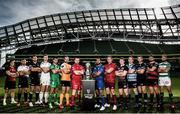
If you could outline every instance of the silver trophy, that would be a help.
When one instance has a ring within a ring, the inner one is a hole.
[[[91,65],[88,61],[85,65],[86,67],[85,76],[85,80],[89,80],[91,76]]]

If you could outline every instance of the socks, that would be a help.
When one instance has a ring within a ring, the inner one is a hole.
[[[107,101],[106,101],[109,105],[110,103],[110,94],[107,94],[106,97],[106,98]]]
[[[81,100],[81,96],[82,95],[78,94],[78,101],[80,104]]]
[[[16,100],[13,98],[11,98],[11,102],[14,102]]]
[[[75,96],[73,94],[71,97],[71,104],[74,105],[75,104],[74,100],[75,102]]]
[[[146,92],[144,95],[144,105],[148,105],[147,104],[148,100],[147,102],[148,97]]]
[[[140,93],[138,94],[139,100],[140,105],[142,102],[142,93]]]
[[[39,99],[39,92],[36,92],[36,103]]]
[[[45,100],[45,104],[46,103],[48,102],[48,98],[49,96],[48,92],[45,92],[44,96]]]
[[[160,103],[163,104],[164,93],[162,91],[160,94]]]
[[[62,92],[60,95],[60,105],[62,105],[63,101],[64,95]]]
[[[29,102],[32,102],[32,98],[33,94],[31,91],[29,94]]]
[[[105,102],[105,97],[103,96],[98,97],[100,98],[101,107],[102,106],[104,106]]]
[[[57,94],[55,93],[53,94],[54,100],[54,102],[58,102],[57,98]]]
[[[40,102],[43,103],[43,92],[40,92],[39,97]]]
[[[150,103],[153,104],[153,102],[154,94],[150,94]]]
[[[127,108],[128,104],[127,106],[128,101],[128,96],[125,96],[125,102],[124,103]]]
[[[171,93],[170,92],[169,97],[170,103],[174,102],[173,101],[173,94]]]
[[[69,103],[69,93],[66,93],[65,95],[66,101],[67,106]]]
[[[20,102],[21,97],[21,93],[18,93],[18,102]]]
[[[159,94],[160,93],[156,94],[156,95],[157,104],[161,103],[158,101],[160,101]]]
[[[113,95],[113,104],[116,105],[117,105],[117,100],[116,95]]]
[[[51,103],[52,103],[53,95],[54,94],[50,94],[48,98],[48,102]]]
[[[137,105],[139,102],[139,95],[137,93],[135,96],[135,101]]]
[[[24,95],[24,101],[27,102],[28,95],[29,94],[25,92]]]
[[[120,104],[123,104],[123,95],[119,95]]]

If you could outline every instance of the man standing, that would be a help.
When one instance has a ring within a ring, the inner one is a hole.
[[[105,80],[104,78],[105,82],[106,94],[107,100],[107,104],[106,102],[105,107],[110,107],[109,100],[110,102],[110,94],[112,95],[113,99],[113,105],[114,103],[113,108],[113,110],[116,110],[117,108],[117,101],[115,91],[115,78],[116,78],[115,76],[116,64],[113,63],[113,58],[110,56],[108,56],[107,59],[107,64],[103,67],[105,67]]]
[[[22,59],[21,61],[21,65],[17,68],[17,70],[19,74],[18,90],[18,101],[17,105],[19,108],[20,104],[21,95],[24,91],[24,104],[27,105],[28,103],[28,91],[29,81],[29,77],[30,71],[29,66],[26,65],[27,62],[26,59]]]
[[[137,60],[138,60],[137,68],[136,73],[137,71],[137,83],[138,87],[139,99],[140,107],[142,104],[142,97],[144,94],[144,101],[143,104],[144,102],[144,107],[147,107],[147,94],[146,87],[147,83],[146,85],[147,82],[146,77],[146,65],[143,61],[143,57],[142,56],[138,56]]]
[[[119,94],[120,104],[120,108],[123,104],[124,106],[124,108],[127,109],[128,105],[127,106],[128,98],[128,92],[129,94],[128,90],[128,86],[127,77],[128,68],[125,64],[125,62],[124,58],[121,57],[119,60],[120,65],[116,67],[118,68],[117,69],[115,73],[118,78],[118,82]],[[123,96],[125,93],[125,99],[123,102]]]
[[[71,77],[70,79],[71,72],[71,65],[67,63],[69,63],[69,58],[70,57],[66,56],[64,58],[64,63],[62,63],[60,69],[61,67],[61,83],[62,89],[60,95],[60,107],[59,105],[60,109],[63,109],[64,108],[63,103],[64,95],[66,99],[66,106],[69,106],[70,105],[69,98],[70,94],[69,96],[70,86]]]
[[[40,64],[37,60],[37,56],[35,54],[34,56],[33,54],[32,61],[29,66],[30,68],[31,73],[30,76],[30,86],[29,101],[29,106],[32,107],[33,107],[32,99],[33,97],[33,92],[37,93],[36,94],[36,100],[35,104],[39,104],[39,98],[40,84],[40,73],[41,71]]]
[[[169,94],[169,99],[171,106],[172,109],[174,107],[173,102],[173,95],[171,87],[170,71],[171,65],[167,60],[167,55],[164,54],[164,56],[163,54],[161,59],[162,61],[163,62],[159,63],[158,73],[159,71],[159,81],[160,91],[161,105],[160,103],[162,109],[163,107],[163,102],[164,92],[164,88],[166,88]]]
[[[75,106],[75,98],[76,92],[78,95],[78,100],[80,104],[81,98],[81,82],[84,72],[84,67],[78,63],[80,63],[80,58],[76,57],[74,60],[75,63],[73,64],[72,69],[72,93],[70,106],[73,107]]]
[[[156,93],[157,107],[158,108],[160,107],[159,102],[160,99],[159,98],[158,82],[158,64],[155,60],[153,56],[149,56],[149,63],[148,63],[146,72],[147,74],[147,86],[149,87],[150,97],[150,110],[153,106],[154,93],[155,95]]]
[[[96,58],[96,65],[93,70],[93,77],[95,78],[95,82],[96,94],[97,104],[95,104],[95,108],[99,108],[101,105],[100,111],[106,110],[105,109],[105,105],[104,107],[105,101],[105,99],[103,94],[104,86],[104,67],[101,63],[101,59],[100,58]]]
[[[43,104],[43,96],[45,100],[44,100],[46,104],[48,101],[48,91],[50,83],[50,65],[51,65],[48,61],[48,55],[44,55],[43,58],[43,62],[40,64],[41,72],[42,70],[40,80],[41,86],[40,95],[39,93],[40,104]]]
[[[52,101],[54,101],[54,104],[59,106],[59,104],[57,98],[57,90],[60,84],[60,75],[59,77],[60,70],[60,66],[58,64],[58,59],[59,58],[55,57],[53,58],[53,62],[50,67],[50,87],[51,87],[50,91],[49,100],[48,99],[49,104],[49,108],[52,109],[53,108]]]

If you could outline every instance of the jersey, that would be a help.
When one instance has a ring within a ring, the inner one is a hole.
[[[127,75],[127,79],[129,82],[133,81],[137,81],[136,67],[136,65],[134,64],[128,64],[127,66],[129,71],[130,70],[135,70],[134,73],[128,73]]]
[[[74,63],[76,64],[73,64],[71,71],[72,69],[72,81],[78,83],[80,83],[82,78],[82,75],[77,75],[73,72],[75,71],[79,71],[84,70],[84,67],[81,65]]]
[[[39,72],[35,71],[31,71],[30,78],[38,79],[39,77]],[[40,69],[40,63],[39,62],[33,63],[35,62],[31,62],[29,66],[30,70],[31,68],[35,68],[39,67]]]
[[[6,71],[9,71],[11,73],[16,73],[16,69],[17,68],[13,67],[10,66],[6,68]],[[6,80],[7,81],[16,81],[16,77],[13,77],[6,74],[7,75]]]
[[[137,76],[139,80],[144,79],[146,79],[146,72],[145,74],[146,70],[146,66],[148,66],[144,63],[140,63],[142,64],[137,64],[136,67],[137,70],[145,70],[143,74],[138,74],[137,72]]]
[[[169,62],[165,61],[160,63],[159,64],[159,68],[171,68],[171,64]],[[159,77],[170,77],[170,72],[166,72],[164,73],[159,73]]]
[[[129,69],[126,65],[122,66],[118,65],[120,66],[117,66],[117,70],[115,71],[122,72],[130,70]],[[121,81],[122,80],[126,80],[127,77],[125,76],[118,76],[118,80]]]
[[[50,75],[51,81],[54,81],[59,80],[60,76],[59,77],[59,73],[53,73],[52,70],[59,69],[60,69],[60,66],[59,65],[51,64],[50,69]]]
[[[110,64],[106,64],[104,67],[105,71],[111,68],[113,68],[113,71],[110,73],[106,73],[105,75],[105,79],[104,77],[105,82],[110,83],[115,83],[115,76],[116,64],[112,63]]]
[[[45,68],[49,68],[51,64],[52,63],[47,62],[43,62],[40,64],[40,68],[47,67]],[[41,74],[41,76],[50,76],[50,72],[46,73],[42,71]]]
[[[72,73],[68,72],[70,73],[66,73],[62,71],[61,78],[62,81],[70,81],[71,80],[70,75]],[[61,64],[60,68],[66,70],[66,69],[71,70],[71,65],[66,63],[62,63],[64,64]]]
[[[100,81],[98,80],[102,80],[103,82],[104,78],[104,66],[101,64],[97,65],[93,68],[93,73],[100,72],[100,75],[95,77],[95,80]]]
[[[157,68],[153,71],[149,71],[147,74],[147,79],[158,79],[158,63],[156,62],[152,63],[148,63],[147,68],[150,68],[155,67]]]
[[[17,69],[18,72],[23,71],[29,71],[30,70],[29,66],[25,65],[20,65]],[[29,75],[24,75],[25,77],[29,77]],[[20,75],[20,77],[21,77],[21,76]]]

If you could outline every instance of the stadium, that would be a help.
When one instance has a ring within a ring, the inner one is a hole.
[[[5,77],[4,67],[9,60],[15,59],[18,64],[22,58],[26,58],[30,62],[32,55],[36,55],[40,61],[45,53],[48,55],[50,60],[55,56],[59,56],[58,57],[62,63],[64,56],[70,56],[70,63],[72,63],[74,57],[80,57],[82,64],[89,62],[93,65],[95,61],[96,57],[101,57],[104,64],[108,55],[111,55],[115,61],[118,61],[120,57],[124,57],[127,61],[128,56],[132,56],[136,57],[142,55],[147,62],[149,56],[153,55],[159,63],[162,54],[167,54],[172,67],[171,69],[172,83],[176,106],[176,113],[180,112],[180,94],[179,90],[180,84],[179,72],[180,68],[180,4],[157,8],[133,8],[111,9],[107,9],[87,10],[52,14],[29,19],[11,25],[0,27],[0,39],[1,65],[2,67],[0,77],[0,92],[1,90],[0,99],[0,112],[25,112],[59,112],[58,107],[52,111],[50,109],[42,107],[36,107],[30,108],[25,106],[18,109],[15,105],[2,106]],[[70,111],[72,109],[68,108],[61,112],[84,112],[80,110]],[[105,113],[114,112],[111,110],[106,110]],[[131,111],[126,111],[124,113],[133,112],[133,108]],[[86,111],[89,112],[100,112],[97,110],[95,111]],[[167,107],[166,113],[169,111]],[[121,112],[119,109],[117,112]]]

